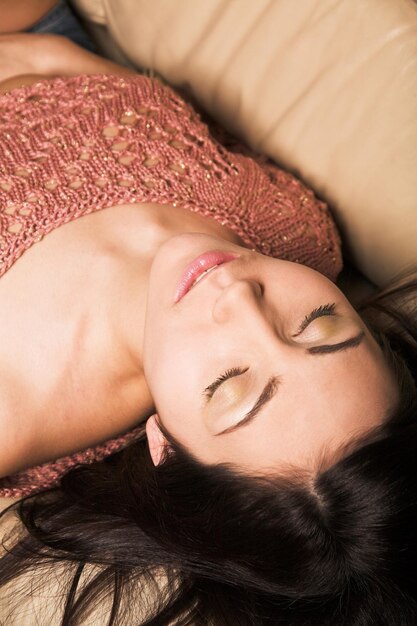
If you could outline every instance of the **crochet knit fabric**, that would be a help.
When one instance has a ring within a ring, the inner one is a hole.
[[[195,110],[173,91],[156,80],[141,76],[127,77],[100,75],[44,80],[32,86],[16,89],[0,97],[0,122],[2,129],[0,149],[0,276],[4,274],[27,249],[57,227],[79,217],[110,206],[131,203],[157,203],[183,207],[212,218],[235,231],[248,246],[264,254],[302,263],[313,267],[334,280],[341,269],[340,239],[327,207],[297,179],[260,156],[234,146],[229,150],[214,138]],[[63,474],[76,465],[95,461],[123,448],[143,434],[142,425],[127,434],[90,449],[2,479],[0,483],[0,497],[22,496],[56,485]]]

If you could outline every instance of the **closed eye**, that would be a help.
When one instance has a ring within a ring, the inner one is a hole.
[[[210,400],[218,388],[226,381],[231,378],[242,375],[249,370],[249,367],[244,368],[238,367],[233,367],[227,370],[208,386],[204,389],[203,394],[206,400]],[[313,310],[307,315],[305,317],[301,323],[297,331],[292,337],[296,337],[302,333],[308,326],[312,322],[319,317],[335,315],[336,303],[329,303],[318,307]]]
[[[296,333],[291,336],[295,337],[299,336],[308,326],[312,322],[316,319],[320,317],[327,316],[331,316],[335,315],[336,303],[326,304],[316,308],[307,315],[301,323]]]

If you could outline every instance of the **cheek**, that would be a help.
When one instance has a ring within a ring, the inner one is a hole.
[[[197,377],[200,369],[197,362],[201,354],[194,347],[190,337],[181,335],[177,332],[168,332],[164,329],[152,336],[147,337],[145,341],[144,360],[144,369],[145,377],[158,412],[162,420],[166,417],[189,413],[195,405],[195,398],[198,394],[197,389],[198,384]],[[165,424],[169,429],[169,423]]]
[[[172,366],[173,358],[179,351],[178,341],[176,340],[177,334],[172,327],[172,322],[158,303],[150,298],[147,303],[144,329],[143,348],[143,365],[145,377],[151,390],[153,382],[157,380],[162,367],[165,373]]]

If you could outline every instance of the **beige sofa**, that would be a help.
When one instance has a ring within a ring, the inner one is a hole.
[[[124,59],[135,66],[154,70],[172,84],[188,89],[214,117],[257,150],[267,154],[280,164],[297,173],[330,203],[345,237],[345,253],[370,280],[379,285],[385,284],[398,274],[417,265],[417,3],[413,0],[192,0],[73,0],[78,11],[113,58]]]

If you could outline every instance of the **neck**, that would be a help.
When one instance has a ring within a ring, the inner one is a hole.
[[[149,277],[152,263],[160,248],[171,237],[184,233],[202,233],[209,234],[242,246],[246,245],[233,231],[210,218],[205,217],[186,209],[165,205],[142,204],[117,206],[101,212],[102,223],[100,232],[101,246],[118,267],[119,272],[113,282],[117,287],[112,295],[108,295],[108,303],[117,302],[117,306],[110,306],[113,319],[113,334],[118,337],[119,343],[125,345],[125,355],[131,364],[143,365],[143,338]],[[97,225],[94,225],[93,239],[97,239]]]

